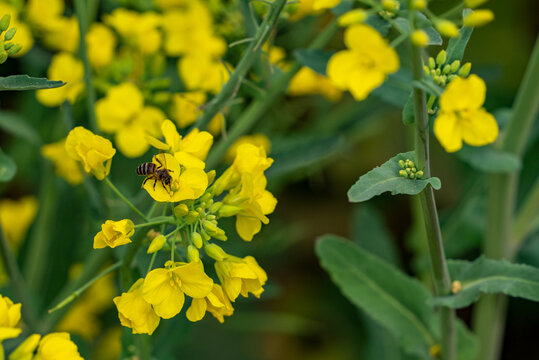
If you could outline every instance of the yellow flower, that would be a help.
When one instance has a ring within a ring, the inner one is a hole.
[[[155,200],[161,202],[177,202],[189,199],[196,199],[204,193],[208,185],[208,177],[202,168],[194,167],[189,167],[180,166],[180,162],[173,156],[167,153],[162,153],[153,157],[152,161],[159,167],[163,166],[167,169],[171,178],[170,184],[166,185],[161,181],[156,178],[150,179],[144,183],[143,187],[150,195]]]
[[[469,14],[464,17],[463,22],[464,26],[471,27],[477,27],[482,26],[490,22],[494,19],[494,13],[489,10],[477,10]]]
[[[76,161],[68,156],[66,150],[65,145],[66,139],[59,140],[60,141],[42,146],[41,151],[42,155],[52,161],[57,174],[65,179],[72,185],[77,185],[83,182],[83,175]]]
[[[39,31],[47,30],[54,26],[56,21],[64,13],[64,0],[28,0],[25,10],[27,17],[33,25],[37,27]]]
[[[349,11],[342,15],[338,18],[338,24],[343,27],[361,23],[366,20],[367,16],[367,14],[365,10],[361,9],[354,9],[350,11]]]
[[[184,128],[194,123],[202,113],[200,107],[206,102],[206,94],[202,91],[191,91],[193,92],[177,93],[172,95],[172,103],[170,111],[171,118],[173,119],[180,128]]]
[[[20,320],[21,316],[21,303],[15,304],[8,297],[4,297],[0,295],[0,342],[5,341],[3,340],[18,337],[22,330],[17,326]]]
[[[213,284],[213,290],[204,298],[194,298],[189,308],[186,313],[186,316],[190,321],[195,322],[200,320],[205,316],[206,311],[211,313],[220,323],[224,323],[224,316],[230,316],[233,314],[234,310],[229,300],[225,295],[221,286],[217,284]]]
[[[18,11],[12,6],[6,3],[0,3],[0,16],[7,14],[11,15],[10,28],[12,27],[16,28],[16,34],[12,39],[13,43],[18,44],[22,46],[21,50],[16,54],[12,57],[18,57],[22,56],[28,52],[32,47],[34,43],[34,39],[28,26],[24,23],[20,21]]]
[[[153,54],[158,51],[161,45],[161,35],[158,28],[161,24],[161,16],[156,13],[150,12],[146,12],[141,14],[137,12],[123,8],[117,8],[109,15],[104,16],[104,22],[116,30],[127,43],[132,45],[144,54]]]
[[[314,0],[313,4],[313,8],[314,10],[327,9],[333,8],[339,4],[341,0]]]
[[[471,8],[475,8],[479,6],[488,1],[489,0],[464,0],[465,6]]]
[[[8,241],[14,248],[18,248],[25,237],[27,232],[35,217],[38,209],[38,202],[35,196],[26,196],[17,200],[5,199],[0,200],[0,221],[4,233]]]
[[[113,248],[122,245],[130,243],[132,241],[128,238],[134,234],[134,225],[132,221],[128,219],[122,219],[124,220],[116,221],[108,220],[103,224],[101,226],[101,231],[95,235],[93,249],[103,248],[107,246]]]
[[[342,91],[333,84],[327,77],[317,73],[309,67],[302,67],[298,72],[291,80],[287,92],[290,95],[295,96],[312,95],[321,94],[329,100],[334,102],[339,100],[342,95]]]
[[[84,90],[85,86],[83,81],[84,71],[82,62],[69,53],[64,52],[53,56],[50,66],[47,72],[47,78],[50,80],[61,80],[67,84],[57,88],[37,90],[36,95],[39,102],[46,106],[52,107],[61,105],[64,100],[68,100],[70,103],[74,103],[77,98]]]
[[[259,298],[263,290],[263,286],[267,280],[267,276],[264,270],[258,264],[252,256],[248,256],[242,259],[234,256],[229,256],[222,261],[215,261],[215,268],[223,288],[228,298],[234,302],[241,292],[242,296],[247,297],[248,293],[252,293]]]
[[[179,262],[173,263],[169,261],[165,264],[165,268],[154,269],[145,277],[142,293],[144,300],[153,305],[156,314],[165,319],[171,318],[180,312],[183,306],[185,299],[185,295],[195,298],[204,298],[210,293],[213,287],[213,280],[205,274],[201,261],[186,263]]]
[[[77,17],[73,16],[69,18],[63,17],[57,18],[51,25],[44,34],[43,42],[50,48],[57,51],[62,51],[72,53],[74,54],[78,50],[80,37],[78,22]]]
[[[110,64],[114,58],[116,45],[117,42],[116,37],[111,29],[101,23],[93,23],[90,27],[88,32],[86,35],[87,52],[90,63],[93,68],[98,69],[102,68]]]
[[[183,82],[186,88],[190,90],[203,90],[215,94],[219,93],[222,87],[229,80],[229,71],[232,71],[231,66],[227,65],[228,69],[220,60],[214,59],[209,55],[203,54],[196,54],[182,57],[178,62],[178,71]]]
[[[26,338],[9,356],[9,360],[33,360],[34,352],[38,345],[41,339],[41,335],[37,334],[33,334]]]
[[[390,47],[378,32],[372,28],[366,25],[361,24],[348,27],[344,34],[344,41],[349,50],[344,50],[337,53],[330,58],[327,68],[327,74],[331,81],[339,88],[343,90],[349,90],[356,100],[362,100],[366,98],[370,92],[382,84],[389,74],[397,71],[399,67],[399,59],[394,49]]]
[[[55,360],[60,359],[79,360],[83,360],[78,351],[76,344],[71,341],[69,333],[61,332],[56,332],[44,336],[41,340],[36,354],[33,360]]]
[[[236,156],[239,146],[243,144],[251,144],[257,147],[261,147],[264,149],[265,153],[269,153],[271,148],[271,144],[269,138],[263,134],[254,134],[250,135],[245,135],[237,139],[229,148],[226,153],[224,157],[225,161],[229,163],[232,163]]]
[[[161,124],[165,118],[164,114],[160,109],[150,106],[144,106],[144,100],[141,91],[132,83],[127,82],[110,88],[105,98],[97,101],[95,106],[98,127],[104,132],[115,134],[115,142],[121,152],[128,157],[134,158],[143,155],[149,148],[149,144],[146,135],[158,136]]]
[[[486,87],[484,81],[476,75],[471,75],[466,79],[458,77],[451,81],[440,98],[440,109],[437,117],[434,123],[434,132],[440,143],[447,152],[454,152],[459,150],[462,146],[463,141],[468,144],[474,146],[481,146],[489,144],[495,141],[498,135],[498,126],[494,117],[482,107],[485,99],[486,91]]]
[[[107,176],[110,170],[111,161],[116,151],[112,146],[110,141],[100,136],[94,134],[90,131],[80,126],[71,130],[67,137],[65,146],[68,155],[73,159],[81,162],[85,171],[94,175],[97,179],[102,180]]]
[[[131,328],[133,334],[141,334],[143,333],[151,335],[159,325],[160,319],[150,304],[143,299],[143,287],[144,279],[140,278],[133,284],[127,293],[122,293],[121,296],[115,297],[113,300],[117,308],[120,321],[123,326]]]

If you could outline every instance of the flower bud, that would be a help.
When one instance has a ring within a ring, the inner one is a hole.
[[[398,1],[392,0],[382,0],[382,6],[384,9],[385,10],[390,12],[394,12],[398,11],[400,7],[400,3]]]
[[[451,71],[451,65],[447,64],[443,67],[442,73],[445,74],[449,74]]]
[[[436,62],[438,66],[442,66],[446,62],[447,58],[447,54],[445,50],[441,50],[438,54],[436,58]]]
[[[432,70],[436,68],[436,64],[434,58],[430,57],[429,58],[428,60],[429,68]]]
[[[211,185],[215,179],[216,175],[216,171],[214,170],[212,170],[208,172],[207,171],[208,185]]]
[[[225,231],[219,228],[216,230],[218,231],[211,235],[215,238],[215,239],[223,241],[227,241],[227,237]]]
[[[223,205],[223,203],[221,202],[217,202],[215,203],[214,203],[210,206],[209,211],[211,213],[217,213]]]
[[[9,27],[10,22],[11,18],[10,14],[4,14],[0,20],[0,32],[6,31]]]
[[[8,52],[8,55],[12,56],[17,54],[22,48],[22,45],[18,44],[13,44],[15,45],[11,46],[7,52]]]
[[[407,173],[406,170],[400,170],[399,173],[399,175],[403,177],[407,177]]]
[[[441,76],[441,70],[442,69],[438,68],[435,70],[435,74],[439,76],[440,74]]]
[[[166,237],[163,235],[159,235],[155,237],[150,244],[147,250],[147,253],[150,254],[154,253],[160,250],[164,245],[166,241]]]
[[[402,159],[398,161],[399,166],[403,169],[405,168],[405,164],[404,159],[403,161]]]
[[[224,205],[219,209],[218,214],[218,216],[221,217],[229,217],[233,216],[237,214],[241,211],[241,208],[237,206],[231,205]]]
[[[204,229],[200,229],[200,233],[203,239],[203,240],[208,241],[211,239],[211,236],[209,235],[208,234]]]
[[[461,291],[462,287],[462,285],[460,281],[456,280],[457,281],[453,281],[451,285],[451,292],[454,294],[456,294]]]
[[[413,45],[417,47],[426,47],[428,43],[429,39],[429,38],[425,31],[421,30],[415,30],[411,35],[411,40]]]
[[[408,160],[408,166],[412,168],[416,167],[415,166],[414,162],[410,160]]]
[[[16,29],[17,28],[13,27],[8,30],[7,31],[4,36],[5,41],[9,41],[12,40],[16,33]]]
[[[220,261],[224,260],[227,256],[225,252],[222,248],[215,244],[209,244],[204,246],[204,250],[207,255],[215,260]]]
[[[8,53],[2,48],[0,48],[0,64],[4,63],[6,61],[8,57]]]
[[[189,211],[189,212],[185,217],[185,221],[187,224],[191,224],[195,222],[199,216],[199,213],[196,211]]]
[[[187,249],[187,257],[190,263],[191,262],[196,262],[200,261],[200,257],[199,252],[196,247],[192,246],[194,245],[189,245]]]
[[[452,74],[448,76],[448,80],[449,82],[453,80],[458,76],[456,75]]]
[[[472,63],[468,62],[461,67],[458,73],[459,76],[462,77],[467,77],[469,74],[471,70],[471,64]]]
[[[415,173],[411,173],[407,176],[411,179],[415,179],[416,175]]]
[[[425,65],[424,68],[424,72],[426,76],[429,76],[430,72],[430,71],[429,67]]]
[[[367,17],[365,10],[361,9],[356,9],[349,11],[342,15],[338,18],[338,24],[342,27],[344,27],[360,23],[362,23]]]
[[[202,247],[203,243],[203,241],[201,235],[197,232],[193,232],[191,235],[191,240],[194,245],[198,248],[200,249]]]
[[[203,220],[201,223],[204,228],[208,233],[208,234],[212,235],[217,232],[218,227],[211,222],[206,220]]]
[[[435,26],[438,31],[442,36],[449,37],[457,37],[458,35],[458,29],[454,23],[448,20],[440,20],[435,23]]]
[[[423,171],[419,170],[418,172],[417,170],[416,177],[416,178],[420,178],[424,175]]]
[[[460,61],[458,60],[456,60],[451,63],[450,68],[451,72],[453,73],[457,72],[460,66]]]
[[[477,27],[482,26],[490,22],[494,19],[494,13],[489,10],[477,10],[469,14],[464,17],[463,22],[464,26],[471,27]]]
[[[479,6],[488,1],[489,0],[464,0],[465,6],[471,8],[475,8]]]
[[[418,10],[420,11],[425,9],[427,4],[426,5],[426,0],[413,0],[411,6],[413,10]]]
[[[179,218],[179,217],[183,217],[189,213],[189,209],[188,209],[187,205],[183,204],[178,204],[174,209],[174,215]]]

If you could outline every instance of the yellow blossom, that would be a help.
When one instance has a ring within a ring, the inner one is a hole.
[[[463,20],[463,25],[469,27],[477,27],[482,26],[490,22],[494,19],[494,13],[489,10],[476,10],[471,13],[466,15]]]
[[[224,157],[225,161],[229,163],[232,163],[236,156],[239,146],[243,144],[251,144],[257,147],[261,146],[264,149],[265,153],[269,153],[271,148],[271,144],[269,138],[263,134],[254,134],[250,135],[245,135],[237,139],[229,148],[226,153]]]
[[[33,360],[34,352],[38,345],[41,339],[41,335],[37,334],[33,334],[26,338],[9,356],[9,360]]]
[[[206,101],[206,94],[202,91],[193,91],[189,92],[172,94],[172,103],[170,111],[171,118],[173,119],[180,128],[184,128],[194,123],[201,114],[202,112],[200,108]]]
[[[16,200],[6,199],[0,200],[0,222],[2,226],[2,229],[9,243],[16,249],[20,246],[26,234],[36,215],[38,208],[38,202],[35,196],[26,196]]]
[[[338,24],[343,27],[361,23],[366,20],[367,16],[367,13],[362,9],[355,9],[345,13],[338,18]]]
[[[178,71],[183,82],[186,88],[190,90],[203,90],[215,94],[219,93],[222,87],[229,80],[229,71],[233,71],[230,65],[225,66],[220,60],[214,59],[210,56],[205,54],[196,54],[182,57],[178,62]]]
[[[115,142],[121,152],[125,155],[132,158],[142,156],[150,147],[146,135],[158,136],[161,124],[165,118],[164,113],[158,108],[151,106],[144,106],[144,100],[141,91],[132,83],[126,82],[109,89],[105,98],[100,99],[96,103],[96,115],[98,127],[104,132],[115,134]]]
[[[200,261],[187,263],[179,262],[173,263],[169,260],[163,268],[154,269],[145,277],[142,293],[144,300],[153,305],[156,314],[165,319],[171,318],[180,312],[183,306],[185,299],[185,295],[195,298],[204,298],[210,293],[213,287],[213,280],[207,276]]]
[[[340,3],[341,0],[314,0],[313,3],[313,10],[328,9],[332,8],[336,6]]]
[[[46,46],[54,50],[67,52],[75,54],[78,49],[80,37],[77,17],[73,16],[69,18],[63,17],[57,18],[51,25],[44,34],[43,40]]]
[[[440,98],[440,108],[439,113],[434,123],[434,132],[440,143],[447,152],[454,152],[459,150],[462,146],[463,141],[468,144],[474,146],[481,146],[489,144],[495,141],[498,135],[498,126],[494,117],[482,107],[485,99],[486,91],[486,87],[484,81],[477,76],[472,74],[466,79],[458,77],[451,81]]]
[[[6,3],[0,3],[0,16],[7,14],[11,15],[10,27],[16,28],[16,33],[12,40],[13,43],[21,45],[21,49],[17,54],[9,56],[18,57],[22,56],[25,54],[31,49],[34,43],[34,39],[28,26],[24,23],[20,21],[18,11],[12,6]]]
[[[315,1],[316,0],[302,0],[297,4],[290,17],[290,21],[298,21],[305,17],[306,16],[316,12],[318,12],[313,9],[313,5]]]
[[[69,334],[64,332],[46,334],[40,341],[37,352],[33,360],[55,360],[60,359],[83,360],[78,351],[78,349],[75,343],[71,341]]]
[[[398,70],[399,66],[399,59],[394,49],[390,47],[378,32],[372,28],[366,25],[360,24],[347,28],[344,35],[345,43],[348,49],[337,53],[330,58],[327,68],[328,77],[332,80],[337,87],[343,90],[349,90],[356,100],[362,100],[366,98],[370,92],[379,86],[383,83],[388,74],[392,73]]]
[[[4,297],[0,294],[0,342],[4,341],[4,340],[17,337],[22,331],[18,326],[21,316],[21,303],[15,304],[8,297]]]
[[[72,185],[77,185],[83,182],[83,175],[76,161],[68,156],[65,147],[66,138],[60,141],[42,146],[41,151],[42,155],[52,161],[54,165],[55,171],[57,174],[65,179]]]
[[[116,45],[117,42],[116,37],[111,29],[101,23],[93,23],[89,28],[89,30],[86,36],[87,51],[90,64],[93,68],[98,69],[102,68],[110,64],[114,58]]]
[[[326,76],[319,74],[310,68],[308,67],[302,67],[298,72],[291,80],[287,92],[289,95],[296,96],[310,95],[321,94],[329,100],[335,102],[339,100],[342,95],[342,91],[333,84]]]
[[[133,46],[146,55],[156,53],[161,46],[161,35],[158,28],[161,24],[161,17],[159,14],[152,12],[141,13],[123,8],[117,8],[109,15],[104,16],[104,22],[116,30],[125,41]]]
[[[241,292],[242,296],[247,297],[249,293],[253,293],[258,298],[263,291],[263,286],[267,280],[267,276],[264,270],[258,264],[252,256],[248,256],[242,259],[234,256],[229,256],[222,261],[215,261],[215,268],[225,293],[230,300],[234,302]]]
[[[68,156],[73,159],[81,162],[85,171],[94,175],[97,179],[102,180],[107,176],[110,170],[111,161],[116,151],[112,146],[110,141],[100,136],[93,134],[91,131],[79,126],[71,130],[67,137],[65,146]]]
[[[131,287],[127,293],[122,293],[121,296],[115,297],[113,300],[117,308],[120,321],[123,326],[131,328],[133,334],[141,334],[143,333],[151,335],[159,325],[160,319],[152,307],[143,297],[143,287],[144,279],[140,278]]]
[[[489,0],[464,0],[465,6],[471,8],[475,8],[479,6],[488,1]]]
[[[122,219],[124,220],[116,221],[108,220],[103,224],[101,226],[101,231],[95,235],[94,240],[94,249],[103,248],[107,246],[114,248],[114,247],[130,243],[132,241],[128,238],[134,234],[134,225],[132,221],[128,219]]]
[[[64,100],[68,100],[70,103],[74,103],[77,98],[84,90],[85,86],[83,81],[84,71],[82,62],[69,53],[64,52],[53,56],[51,63],[47,72],[47,78],[50,80],[61,80],[67,84],[57,88],[37,90],[36,97],[43,105],[52,107],[61,105]]]
[[[47,30],[54,26],[56,21],[64,13],[65,1],[63,0],[28,0],[25,10],[27,17],[33,25],[37,27],[40,31]]]
[[[213,284],[213,290],[204,298],[194,298],[189,308],[186,313],[186,316],[190,321],[195,322],[201,320],[204,316],[206,312],[210,312],[220,323],[224,323],[224,316],[231,316],[234,311],[229,299],[225,295],[221,286],[217,284]]]

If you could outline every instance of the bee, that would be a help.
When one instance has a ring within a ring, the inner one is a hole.
[[[160,181],[164,188],[166,189],[166,186],[170,186],[172,179],[171,175],[169,173],[173,171],[166,168],[166,161],[164,165],[156,156],[155,158],[159,165],[157,165],[152,162],[148,162],[140,164],[136,169],[136,173],[139,175],[146,176],[145,180],[142,182],[142,188],[148,180],[153,179],[154,181],[153,189],[155,190],[155,188],[157,181]]]

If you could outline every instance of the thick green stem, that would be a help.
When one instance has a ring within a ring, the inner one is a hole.
[[[240,136],[248,132],[286,90],[290,81],[302,67],[298,61],[294,61],[287,72],[280,75],[275,79],[265,95],[262,99],[256,100],[245,110],[239,119],[235,122],[225,138],[215,145],[209,155],[207,161],[207,168],[214,168],[224,155],[232,143]],[[310,50],[314,50],[321,49],[331,40],[338,30],[338,24],[334,20],[312,43],[309,47]]]
[[[484,245],[484,252],[487,257],[495,259],[509,258],[519,249],[511,249],[511,244],[519,171],[507,174],[494,174],[490,175],[487,212],[487,228]],[[516,97],[511,118],[498,145],[503,150],[521,157],[529,134],[539,106],[539,37],[536,43],[522,82]],[[473,327],[479,338],[480,348],[479,360],[499,360],[503,340],[507,300],[504,295],[488,295],[481,298],[474,310]]]
[[[445,257],[433,188],[428,186],[419,195],[421,206],[426,228],[429,254],[436,295],[446,295],[450,293],[451,283]],[[423,170],[426,178],[431,177],[429,145],[429,123],[425,92],[418,88],[414,87],[413,92],[415,123],[415,145],[416,167]],[[442,332],[442,360],[456,360],[456,338],[455,311],[445,307],[440,308]],[[420,82],[423,75],[423,66],[420,49],[410,43],[411,49],[413,79]],[[413,17],[409,21],[413,25]]]
[[[86,87],[87,110],[88,112],[90,128],[95,132],[97,128],[97,124],[95,112],[95,90],[93,86],[92,73],[88,57],[86,43],[86,35],[88,28],[88,21],[89,19],[86,6],[84,0],[75,0],[74,3],[77,19],[79,24],[80,42],[80,53],[84,66],[84,76]]]
[[[148,222],[149,221],[147,217],[122,194],[110,180],[108,177],[103,178],[107,184],[120,199],[125,203],[136,213],[140,216],[146,221]]]
[[[276,26],[280,14],[287,0],[275,0],[272,4],[264,20],[257,30],[253,40],[247,48],[243,56],[228,81],[223,87],[218,95],[212,99],[204,110],[204,114],[200,117],[195,126],[201,129],[205,129],[213,117],[226,106],[229,101],[234,97],[240,86],[243,79],[255,61],[259,54],[259,50],[268,38],[271,32]]]
[[[531,234],[539,225],[539,178],[537,178],[534,183],[523,204],[519,210],[514,222],[512,232],[511,257],[515,255],[527,235]]]

